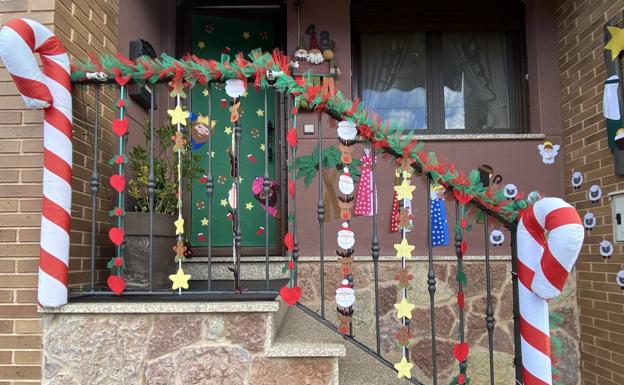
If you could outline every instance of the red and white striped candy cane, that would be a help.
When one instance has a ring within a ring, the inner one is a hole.
[[[67,303],[67,291],[71,203],[72,157],[72,108],[70,72],[70,61],[64,47],[48,28],[35,21],[21,18],[8,21],[0,30],[0,56],[4,62],[27,106],[34,109],[44,109],[44,155],[43,188],[38,297],[39,305],[46,307],[55,307]],[[38,66],[33,53],[39,53],[42,64],[42,72]]]
[[[545,198],[538,201],[523,213],[517,229],[520,320],[523,373],[524,385],[537,385],[552,384],[552,377],[550,349],[549,310],[546,300],[558,296],[563,289],[567,278],[578,257],[584,238],[584,232],[580,217],[573,207],[560,198]]]

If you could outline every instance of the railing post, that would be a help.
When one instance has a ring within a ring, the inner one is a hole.
[[[490,257],[489,248],[488,219],[488,215],[486,211],[483,211],[484,217],[484,241],[485,259],[486,281],[486,315],[485,319],[488,336],[489,366],[490,384],[494,385],[494,371],[493,348],[493,332],[495,324],[494,312],[492,304],[491,285]]]
[[[269,148],[268,137],[268,114],[267,89],[265,86],[264,91],[264,146],[265,149],[264,154],[264,165],[263,186],[263,190],[265,198],[264,206],[265,205],[264,215],[265,217],[265,228],[264,232],[265,238],[265,287],[268,292],[270,286],[270,276],[269,241],[269,235],[270,231],[269,224],[269,198],[271,182],[269,180],[268,157]]]
[[[457,259],[457,271],[458,273],[463,271],[463,254],[461,248],[463,236],[460,224],[459,226],[460,216],[460,206],[459,201],[455,200],[455,216],[457,225],[455,231],[455,251]],[[463,307],[459,306],[459,338],[461,343],[463,343],[465,338],[465,313]],[[466,373],[467,364],[466,360],[459,363],[460,373]],[[461,280],[458,280],[458,292],[463,292],[464,289]]]
[[[324,280],[325,276],[324,253],[324,224],[325,212],[323,196],[323,178],[322,153],[323,149],[322,140],[323,131],[320,116],[318,114],[318,136],[317,140],[318,150],[318,191],[319,195],[317,205],[317,217],[319,225],[319,248],[320,270],[320,313],[322,318],[325,319],[325,284]]]
[[[235,277],[235,288],[237,292],[241,292],[242,288],[240,284],[240,262],[241,254],[240,256],[242,241],[242,234],[240,222],[240,174],[239,170],[240,166],[240,145],[242,129],[238,119],[234,124],[235,146],[234,154],[235,162],[234,160],[235,176],[235,198],[236,205],[234,218],[235,222],[235,235],[234,244],[236,260],[235,265],[236,272]]]
[[[149,291],[153,291],[153,218],[154,204],[155,186],[154,163],[154,103],[156,86],[152,85],[150,89],[151,90],[150,94],[149,127],[150,131],[149,142],[150,147],[149,160],[149,172],[148,177],[147,190],[149,205],[149,252],[148,256],[149,272]]]
[[[213,120],[212,115],[212,83],[208,81],[208,114],[209,126],[208,147],[208,167],[206,185],[205,187],[207,196],[208,222],[209,225],[207,231],[207,256],[208,260],[207,267],[207,290],[212,291],[212,229],[213,225],[212,212],[213,195],[214,183],[212,171],[212,138],[214,133],[212,129]]]
[[[514,360],[516,383],[523,384],[523,369],[521,343],[520,320],[519,299],[518,266],[517,243],[517,223],[511,223],[509,228],[511,233],[511,245],[512,267],[513,309],[514,331],[514,353],[515,355]]]
[[[380,245],[377,224],[377,202],[376,179],[376,152],[374,146],[371,146],[372,157],[371,162],[371,180],[373,196],[372,199],[372,212],[373,216],[372,225],[371,249],[374,271],[375,299],[375,319],[376,341],[376,351],[378,355],[381,355],[381,334],[380,323],[381,301],[379,293],[379,267]]]
[[[437,385],[437,354],[436,331],[435,304],[436,280],[433,257],[432,221],[431,215],[432,205],[433,203],[431,197],[431,185],[432,181],[431,177],[427,174],[427,228],[428,250],[428,268],[427,281],[430,304],[431,339],[432,357],[432,377],[433,385]]]
[[[98,148],[99,122],[100,86],[95,84],[94,128],[93,135],[94,135],[93,150],[93,160],[91,180],[90,184],[91,186],[92,201],[91,214],[91,267],[90,290],[94,292],[96,279],[95,275],[96,269],[95,265],[96,257],[96,251],[97,205],[97,196],[99,189],[98,156]]]

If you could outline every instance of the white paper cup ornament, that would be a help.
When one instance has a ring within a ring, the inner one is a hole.
[[[245,86],[243,81],[239,79],[227,79],[226,82],[225,90],[228,96],[235,98],[240,97],[245,91]]]
[[[340,287],[336,291],[336,301],[337,305],[343,308],[347,308],[352,306],[355,301],[355,293],[354,289],[349,286],[349,282],[347,279],[343,279]]]
[[[595,226],[596,224],[596,219],[593,213],[589,212],[588,212],[584,215],[583,220],[583,224],[586,229],[591,231]]]
[[[576,189],[580,187],[582,185],[583,181],[583,175],[581,172],[577,171],[575,171],[572,175],[571,179],[571,183],[574,189]]]
[[[606,240],[602,240],[599,246],[601,256],[605,258],[610,258],[613,253],[613,247],[610,241]]]
[[[349,170],[346,166],[343,170],[343,174],[339,177],[339,188],[340,192],[346,195],[349,195],[353,193],[354,189],[354,182],[351,176],[350,175]]]
[[[616,281],[620,288],[624,289],[624,270],[620,270],[617,274],[616,277]]]
[[[508,199],[513,199],[517,194],[518,193],[517,188],[514,184],[508,184],[504,186],[504,196]]]
[[[349,228],[349,224],[347,222],[343,222],[341,230],[337,232],[337,242],[339,246],[343,249],[347,250],[353,248],[355,243],[355,239],[353,231]]]
[[[602,191],[599,185],[592,185],[588,191],[588,197],[591,202],[594,203],[598,202],[601,199],[602,195]]]
[[[348,141],[355,139],[357,134],[357,129],[355,123],[347,120],[343,120],[338,123],[337,133],[340,139]]]
[[[491,244],[495,246],[499,246],[503,244],[505,240],[505,238],[504,234],[501,230],[495,229],[491,232],[490,236],[490,240]]]

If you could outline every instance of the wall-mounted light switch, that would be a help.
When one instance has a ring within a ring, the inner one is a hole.
[[[303,131],[304,135],[313,135],[315,131],[315,125],[312,123],[307,123],[303,125]]]

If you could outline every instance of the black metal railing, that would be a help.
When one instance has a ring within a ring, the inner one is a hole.
[[[262,190],[264,194],[264,273],[262,285],[257,288],[246,288],[239,278],[244,265],[238,257],[232,265],[233,274],[231,288],[217,287],[213,281],[214,267],[213,226],[224,225],[214,221],[212,209],[215,185],[212,154],[214,144],[210,134],[207,140],[208,151],[205,190],[207,205],[208,230],[206,235],[207,245],[204,249],[206,257],[206,282],[204,286],[194,288],[179,294],[170,290],[154,288],[154,206],[156,190],[154,134],[155,100],[159,85],[154,85],[150,87],[149,124],[149,166],[147,190],[149,208],[148,249],[148,284],[144,287],[128,289],[120,298],[136,299],[138,295],[154,299],[209,299],[274,299],[278,292],[270,276],[272,260],[270,249],[270,238],[276,235],[271,232],[268,209],[271,184],[269,164],[269,121],[266,112],[264,119],[264,166]],[[104,227],[98,221],[98,212],[103,210],[98,203],[103,187],[100,181],[103,176],[99,159],[103,159],[101,145],[102,130],[101,126],[100,85],[88,85],[93,91],[95,101],[93,121],[85,117],[78,117],[78,122],[92,129],[92,170],[90,178],[91,207],[90,264],[89,282],[72,291],[71,295],[74,300],[110,299],[111,294],[104,282],[106,268],[100,265],[106,251],[98,237]],[[490,384],[495,384],[494,347],[494,332],[497,324],[494,315],[488,225],[490,220],[495,220],[508,228],[511,234],[511,265],[513,284],[513,308],[515,355],[514,362],[516,369],[516,381],[522,383],[518,301],[516,235],[516,223],[510,222],[477,203],[471,203],[475,209],[483,213],[483,238],[486,302],[483,326],[487,332]],[[393,364],[382,350],[382,339],[392,337],[383,334],[381,325],[380,266],[382,262],[380,238],[378,227],[377,150],[371,146],[372,158],[373,213],[370,222],[370,259],[359,259],[358,263],[372,262],[374,287],[374,346],[369,346],[350,328],[349,333],[343,337],[394,370]],[[319,228],[318,262],[320,303],[318,309],[303,303],[297,304],[305,313],[313,317],[332,330],[341,333],[334,320],[334,315],[328,316],[326,309],[326,266],[324,228],[326,214],[324,196],[325,184],[323,176],[323,126],[319,113],[318,124],[318,198],[316,211]],[[427,215],[427,255],[424,259],[427,264],[426,282],[416,282],[415,285],[426,285],[430,310],[430,329],[432,368],[431,383],[437,385],[439,378],[436,318],[436,292],[437,286],[436,263],[449,263],[437,261],[433,250],[431,217]],[[236,189],[236,207],[232,211],[233,240],[233,252],[240,257],[243,237],[239,218],[240,164],[240,149],[241,137],[247,133],[237,120],[234,124],[234,149],[231,173]],[[297,228],[297,193],[289,201],[293,220],[291,224],[294,241],[293,260],[298,264],[299,248]],[[463,271],[462,233],[457,225],[453,247],[456,255],[457,271]],[[422,178],[426,187],[425,213],[431,209],[431,178],[416,166],[414,178]],[[466,313],[461,307],[459,313],[458,341],[465,342]],[[208,93],[207,118],[212,126],[212,88]],[[297,149],[295,145],[288,150],[291,161],[297,157]],[[459,202],[455,201],[455,219],[459,222],[460,212]],[[268,91],[264,89],[264,111],[268,110]],[[460,371],[465,372],[466,361],[460,363]],[[411,378],[410,383],[423,384],[417,378]],[[291,169],[291,179],[295,180],[295,170]],[[463,290],[462,283],[458,281],[459,291]],[[392,193],[382,190],[383,195]],[[409,359],[409,349],[405,352]],[[287,152],[284,146],[280,151]],[[452,194],[446,194],[453,200]]]

